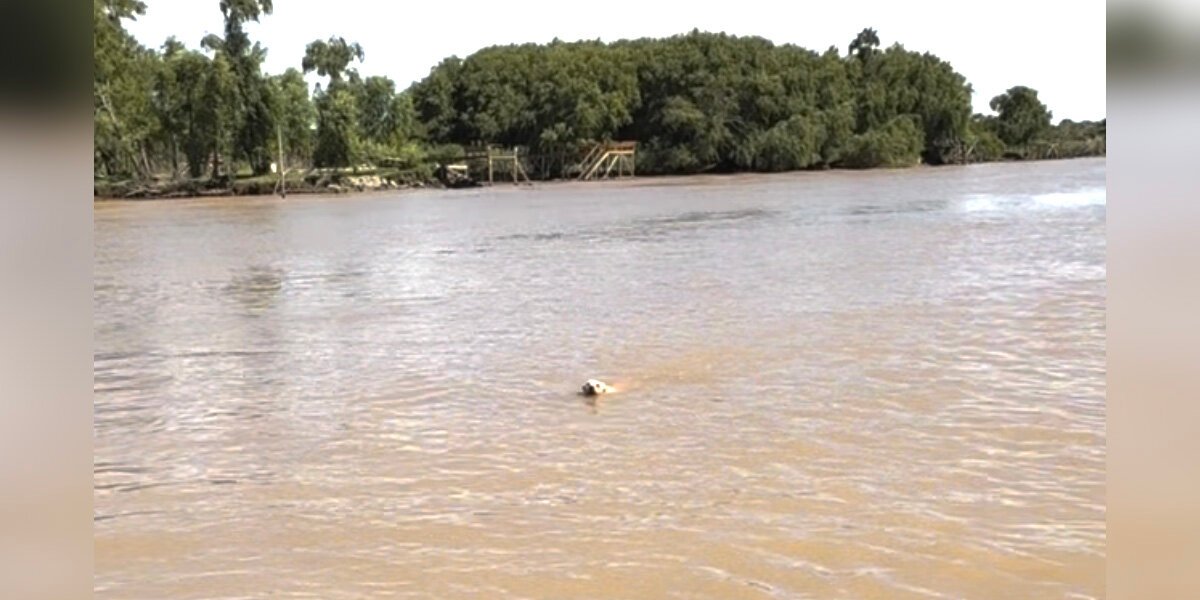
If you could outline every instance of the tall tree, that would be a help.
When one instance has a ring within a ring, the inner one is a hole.
[[[280,126],[284,144],[290,163],[294,164],[298,161],[306,163],[311,159],[314,146],[313,130],[316,125],[316,112],[309,95],[308,87],[301,73],[294,68],[289,68],[284,74],[270,78],[273,105],[272,110],[276,123]]]
[[[219,38],[221,48],[232,57],[241,58],[247,56],[252,49],[250,40],[244,29],[244,24],[252,21],[258,23],[260,16],[270,15],[273,9],[272,0],[219,0],[219,6],[223,16],[225,29],[223,38]]]
[[[1024,86],[1015,86],[990,100],[990,107],[998,113],[997,133],[1001,139],[1009,145],[1022,146],[1032,141],[1049,128],[1052,117],[1051,111],[1039,100],[1037,90]]]
[[[134,0],[94,0],[94,87],[94,173],[116,177],[134,176],[148,178],[153,170],[148,157],[150,141],[155,134],[158,123],[151,103],[156,65],[154,54],[140,45],[124,28],[122,23],[144,13],[145,4]]]
[[[343,82],[342,74],[346,72],[351,62],[355,60],[362,61],[365,57],[362,47],[356,43],[349,43],[342,37],[332,36],[327,40],[315,40],[307,45],[302,62],[302,68],[304,73],[315,71],[321,76],[328,76],[330,88]]]
[[[239,126],[238,87],[237,73],[225,54],[217,54],[208,64],[200,94],[200,106],[198,113],[199,139],[211,141],[212,165],[211,177],[218,180],[222,175],[231,177],[236,174],[235,164],[231,164],[236,151],[237,135]]]
[[[356,94],[343,78],[344,73],[349,75],[355,87],[362,86],[355,71],[348,66],[355,60],[362,61],[365,55],[361,46],[356,43],[348,43],[344,38],[333,36],[326,41],[316,40],[307,45],[302,64],[303,73],[315,71],[320,75],[329,77],[328,86],[323,90],[318,86],[315,101],[317,116],[317,132],[314,153],[314,165],[322,167],[342,167],[350,165],[357,157],[360,141],[358,132],[360,125]]]
[[[864,61],[877,52],[880,42],[877,31],[872,28],[865,28],[850,42],[849,49],[850,54]]]
[[[363,139],[376,143],[386,145],[396,142],[407,122],[411,120],[404,112],[412,107],[405,104],[395,91],[395,84],[390,78],[372,75],[353,87],[357,108],[359,130]]]
[[[178,158],[181,152],[188,161],[189,173],[194,177],[199,175],[206,152],[199,149],[206,147],[209,141],[198,139],[197,111],[199,104],[197,97],[207,69],[208,58],[199,53],[187,50],[173,35],[162,45],[161,64],[155,73],[156,77],[152,102],[159,121],[161,134],[173,177],[179,174]]]
[[[235,157],[249,162],[255,174],[262,174],[269,170],[271,153],[267,149],[275,132],[271,109],[270,89],[260,67],[266,56],[266,50],[257,43],[252,44],[243,26],[248,22],[257,22],[261,16],[271,14],[273,7],[272,0],[220,0],[219,5],[225,22],[224,37],[209,35],[202,41],[205,47],[227,56],[236,82],[236,105],[233,113],[235,121]]]
[[[359,140],[356,132],[358,115],[354,97],[350,91],[339,86],[329,89],[317,97],[316,103],[318,119],[317,137],[313,160],[317,167],[345,167],[350,165],[356,160]]]
[[[459,70],[462,64],[462,59],[452,56],[432,68],[427,78],[411,87],[410,92],[414,109],[428,139],[438,143],[447,143],[461,137],[458,130],[460,118],[454,105],[459,95],[456,89],[459,79]]]

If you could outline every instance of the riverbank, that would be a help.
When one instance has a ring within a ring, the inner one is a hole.
[[[94,186],[94,200],[141,200],[280,195],[279,175],[264,175],[231,179],[227,178],[169,179],[146,181],[95,181]],[[385,190],[418,189],[429,187],[440,187],[440,183],[435,179],[409,171],[385,170],[368,170],[352,173],[313,170],[302,173],[288,173],[282,189],[287,194],[329,194]]]
[[[278,177],[272,175],[225,181],[215,181],[207,179],[145,182],[96,182],[94,188],[94,201],[161,200],[199,198],[224,198],[278,196]],[[387,191],[434,189],[450,189],[434,177],[415,176],[409,172],[365,171],[357,174],[335,174],[314,172],[288,175],[285,188],[287,195],[332,195]],[[834,171],[850,173],[923,169],[940,169],[982,164],[1054,162],[1058,161],[1103,158],[1107,155],[1102,154],[1094,156],[1077,156],[1057,158],[1025,159],[974,162],[967,165],[929,165],[921,164],[911,167],[862,169],[825,169],[818,172]],[[650,175],[620,181],[669,182],[707,178],[782,174],[745,171],[741,172],[720,172]],[[538,185],[573,183],[574,179],[537,180]],[[798,170],[781,173],[802,173],[819,171]],[[496,182],[499,186],[512,185],[507,182]]]

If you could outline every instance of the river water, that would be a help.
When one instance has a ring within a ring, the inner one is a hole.
[[[1063,598],[1105,597],[1105,159],[885,171],[699,177],[351,196],[96,203],[94,214],[94,587],[100,598]],[[589,376],[612,382],[620,391],[593,403],[575,392]]]

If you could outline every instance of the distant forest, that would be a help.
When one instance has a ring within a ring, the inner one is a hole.
[[[436,165],[462,154],[462,147],[489,143],[521,147],[534,178],[562,178],[593,143],[609,140],[638,141],[637,172],[651,174],[883,167],[1104,155],[1106,121],[1052,123],[1052,113],[1032,89],[1017,84],[989,102],[996,115],[971,114],[972,86],[943,59],[895,44],[883,48],[876,30],[864,28],[846,46],[819,52],[763,39],[695,31],[663,39],[563,42],[485,48],[465,58],[447,57],[423,80],[401,91],[389,77],[361,75],[356,68],[366,50],[341,36],[312,41],[293,69],[271,76],[261,70],[267,50],[248,36],[243,26],[272,13],[272,0],[220,0],[213,5],[224,14],[224,35],[208,35],[193,49],[172,37],[159,48],[144,48],[122,26],[146,10],[139,0],[94,0],[94,174],[96,181],[221,180],[267,176],[282,146],[288,166],[302,170],[340,168],[390,169],[409,178],[429,177]],[[324,80],[311,92],[303,76],[313,71]]]

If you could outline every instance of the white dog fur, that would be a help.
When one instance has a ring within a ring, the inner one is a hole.
[[[602,381],[594,379],[589,379],[582,385],[582,394],[589,396],[593,396],[605,394],[615,391],[613,387]]]

